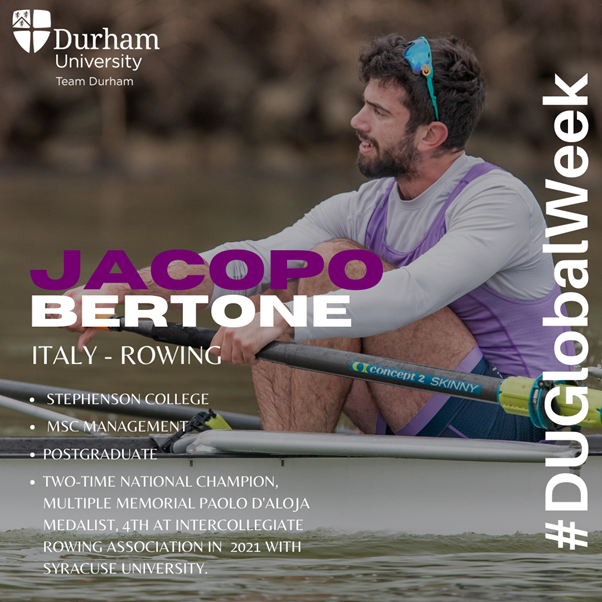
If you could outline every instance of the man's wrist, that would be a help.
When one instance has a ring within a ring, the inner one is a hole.
[[[275,321],[275,325],[280,331],[282,335],[294,336],[294,327],[287,322],[282,315],[277,312],[275,312],[276,317]]]

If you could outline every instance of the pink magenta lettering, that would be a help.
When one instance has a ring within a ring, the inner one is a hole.
[[[250,250],[223,250],[213,258],[209,267],[210,277],[215,284],[223,289],[237,291],[253,289],[262,282],[264,275],[264,264],[262,258]],[[328,272],[331,280],[338,287],[349,290],[362,290],[370,288],[379,283],[383,274],[383,266],[379,257],[368,250],[355,249],[342,251],[333,256],[329,264]],[[324,267],[324,259],[319,253],[306,250],[271,250],[270,286],[274,289],[286,289],[288,279],[313,277],[321,273]],[[134,290],[143,290],[147,287],[124,250],[108,250],[84,287],[90,290],[98,290],[106,283],[126,283]],[[190,250],[179,249],[160,252],[151,263],[151,276],[158,285],[165,289],[181,291],[195,289],[203,280],[204,276],[190,274],[182,278],[175,278],[169,274],[168,267],[175,261],[181,261],[188,265],[204,265],[203,259],[196,253]],[[79,250],[65,250],[63,257],[63,275],[57,279],[50,278],[46,270],[36,269],[30,271],[32,281],[38,288],[55,291],[68,289],[77,285],[81,272],[81,258]],[[360,279],[349,278],[344,271],[348,262],[360,260],[366,267],[366,274]],[[227,274],[227,266],[234,261],[240,261],[246,265],[246,274],[240,278],[233,278]],[[303,267],[288,267],[288,261],[305,262]],[[116,266],[121,271],[115,272],[110,271]]]
[[[154,280],[160,287],[171,290],[189,290],[199,285],[204,279],[204,275],[189,275],[181,279],[176,279],[171,277],[168,272],[169,265],[174,261],[182,261],[189,265],[203,265],[205,261],[197,254],[191,250],[169,250],[158,254],[153,261],[151,267],[151,275]]]
[[[355,249],[348,249],[340,252],[334,255],[331,260],[329,266],[329,276],[332,282],[339,288],[350,290],[362,290],[371,288],[379,283],[383,274],[383,265],[381,259],[375,254],[367,250]],[[366,274],[361,279],[351,279],[346,275],[345,268],[348,262],[358,260],[364,263],[366,267]]]
[[[80,250],[65,250],[63,253],[63,275],[58,279],[53,279],[49,277],[46,270],[31,270],[30,272],[33,283],[39,288],[47,290],[63,290],[76,286],[80,276]]]
[[[309,278],[317,275],[321,273],[324,267],[324,260],[322,256],[316,252],[304,250],[286,251],[275,250],[271,252],[271,288],[275,290],[283,290],[287,288],[287,283],[288,279],[299,278]],[[306,266],[295,268],[288,268],[288,260],[306,261]]]

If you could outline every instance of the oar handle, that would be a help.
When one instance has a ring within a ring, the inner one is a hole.
[[[501,405],[507,413],[530,416],[529,407],[535,380],[516,376],[503,379],[471,373],[465,373],[339,350],[284,342],[272,342],[255,354],[259,359],[289,366],[295,368],[426,391]],[[161,342],[208,349],[217,331],[198,327],[185,327],[180,324],[168,322],[166,327],[155,327],[152,321],[140,321],[136,327],[126,327],[124,317],[114,316],[119,319],[119,325],[110,330],[132,332]],[[589,390],[589,412],[580,425],[591,427],[602,427],[602,392]],[[560,385],[563,394],[557,400],[561,415],[569,416],[579,413],[579,408],[575,408],[566,401],[566,385]]]
[[[198,327],[185,327],[180,324],[171,322],[167,322],[167,326],[163,327],[156,327],[152,321],[148,320],[140,320],[137,326],[133,327],[129,327],[125,325],[125,318],[122,316],[113,316],[113,318],[119,318],[120,325],[108,328],[113,331],[123,332],[132,332],[152,339],[159,342],[207,349],[211,346],[211,342],[217,331]]]
[[[259,359],[296,368],[334,375],[450,395],[497,404],[497,392],[502,379],[470,373],[465,373],[425,366],[374,356],[334,349],[283,342],[271,342],[255,354]],[[166,327],[155,327],[152,321],[140,321],[137,327],[126,327],[124,317],[114,316],[119,319],[121,325],[110,330],[132,332],[162,342],[208,349],[216,331],[199,327],[184,327],[179,324],[168,322]]]

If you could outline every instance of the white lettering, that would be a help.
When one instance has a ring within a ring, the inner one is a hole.
[[[255,307],[253,301],[249,298],[238,295],[225,295],[217,299],[214,303],[211,309],[212,318],[221,326],[232,327],[240,327],[249,324],[255,318]],[[225,313],[225,308],[231,304],[238,305],[241,310],[241,315],[236,318],[229,318]]]
[[[97,315],[113,315],[115,312],[115,307],[118,302],[118,295],[84,295],[82,298],[82,325],[85,327],[110,327],[119,325],[119,319],[103,318],[98,318]],[[96,306],[98,303],[114,304],[110,308]]]
[[[560,295],[555,299],[554,306],[554,311],[557,318],[543,317],[543,326],[588,326],[588,320],[587,316],[589,307],[587,300],[582,294],[574,292],[567,292]],[[566,303],[571,301],[578,303],[581,307],[581,312],[579,316],[573,317],[569,317],[563,314],[562,308]]]
[[[293,298],[293,313],[288,308],[279,298],[274,295],[266,295],[261,297],[260,314],[260,326],[265,327],[274,327],[274,311],[277,311],[291,327],[303,327],[307,326],[307,297],[304,295],[295,295]]]
[[[571,111],[564,111],[557,116],[554,123],[554,130],[556,134],[563,142],[572,143],[580,142],[587,134],[589,127],[588,120],[582,112],[570,110]],[[575,132],[575,115],[582,126],[578,132]],[[561,125],[566,121],[567,127],[566,133],[562,128]]]
[[[543,105],[588,105],[588,96],[578,96],[577,93],[588,84],[588,74],[586,74],[572,86],[570,86],[563,81],[556,73],[555,76],[555,84],[568,96],[555,96],[543,97]]]
[[[545,494],[545,507],[546,511],[587,511],[588,505],[587,487],[584,481],[578,475],[567,473],[554,475],[547,484]],[[579,488],[580,498],[578,502],[562,502],[553,500],[554,489],[561,483],[566,483],[575,485]]]
[[[129,327],[137,327],[139,319],[148,319],[152,320],[155,326],[164,327],[168,326],[164,315],[168,309],[168,304],[166,300],[161,297],[148,295],[139,296],[131,295],[125,296],[125,325]],[[144,304],[150,304],[154,306],[149,309],[143,309],[139,306]]]
[[[551,228],[546,228],[545,235],[548,238],[588,227],[588,217],[585,215],[564,211],[559,208],[588,201],[588,190],[561,183],[546,179],[545,184],[546,188],[575,195],[575,197],[546,202],[546,215],[557,217],[560,219],[573,220],[574,223],[565,224]],[[584,252],[587,248],[587,240],[586,247],[583,251],[576,252]],[[560,250],[557,252],[564,252]]]
[[[334,307],[330,305],[337,304],[349,303],[350,299],[349,295],[335,295],[329,294],[327,295],[316,295],[312,297],[313,301],[314,315],[314,326],[321,327],[331,326],[338,327],[351,327],[351,319],[335,319],[327,317],[330,315],[337,315],[346,314],[346,308]]]
[[[581,407],[575,415],[571,416],[562,416],[557,414],[553,409],[551,404],[554,398],[562,393],[560,387],[555,387],[547,393],[544,403],[545,412],[550,419],[557,424],[564,426],[572,426],[578,424],[585,419],[589,410],[589,404],[587,398],[588,389],[584,387],[566,386],[564,392],[567,404],[573,404],[574,397],[580,398],[581,403]]]
[[[197,306],[201,305],[205,306],[209,301],[208,295],[172,295],[169,301],[173,304],[182,304],[182,325],[185,327],[196,327],[197,323]]]
[[[47,326],[60,327],[69,326],[75,323],[77,319],[76,314],[72,311],[75,306],[75,302],[73,298],[67,296],[47,295],[32,295],[32,327],[42,327]],[[47,307],[47,304],[51,304],[56,307]],[[49,318],[50,314],[58,317]]]
[[[554,270],[555,281],[562,287],[566,287],[566,280],[561,275],[562,270],[567,270],[567,277],[570,285],[577,289],[585,288],[589,280],[588,269],[588,260],[562,260],[557,263]],[[575,274],[575,270],[579,270],[581,274],[581,278],[576,278]]]

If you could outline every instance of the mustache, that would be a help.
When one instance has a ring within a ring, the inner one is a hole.
[[[363,134],[360,130],[354,129],[354,131],[356,135],[360,140],[360,141],[364,141],[369,143],[373,145],[376,148],[378,148],[378,143],[373,139]]]

